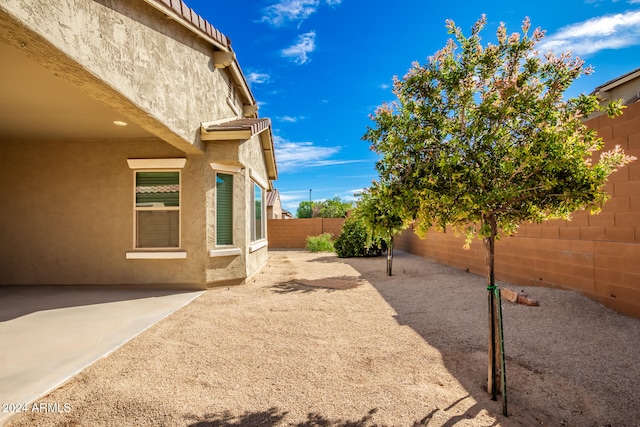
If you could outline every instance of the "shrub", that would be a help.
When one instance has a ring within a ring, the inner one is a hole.
[[[334,243],[336,253],[340,258],[378,256],[387,248],[384,242],[379,236],[375,236],[370,233],[362,220],[355,218],[348,218],[344,223],[341,233]]]
[[[306,249],[312,252],[334,252],[333,235],[329,233],[324,233],[317,236],[308,236],[306,239]]]

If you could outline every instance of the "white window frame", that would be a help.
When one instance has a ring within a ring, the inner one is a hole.
[[[212,257],[233,256],[240,255],[242,251],[237,245],[237,238],[234,225],[235,223],[235,202],[236,181],[238,174],[242,169],[242,167],[218,163],[210,163],[210,165],[214,171],[214,182],[217,182],[217,176],[219,173],[223,174],[232,175],[233,179],[232,210],[232,245],[218,245],[217,240],[218,227],[217,218],[217,187],[214,187],[214,207],[216,215],[214,222],[214,249],[209,251],[209,256]]]
[[[182,170],[186,164],[186,158],[171,158],[167,159],[128,159],[128,166],[133,172],[133,237],[132,246],[134,249],[126,254],[126,259],[182,259],[187,257],[186,251],[182,250]],[[150,248],[137,246],[137,215],[138,211],[152,211],[154,210],[165,211],[174,210],[178,211],[178,247],[156,247]],[[138,172],[178,172],[178,181],[179,201],[177,207],[140,207],[136,206],[136,178]]]
[[[259,245],[255,245],[255,243],[262,242],[266,242],[266,221],[265,192],[265,188],[253,179],[252,178],[251,197],[251,236],[251,250],[257,250]],[[256,197],[256,187],[260,188],[261,192],[260,196],[261,200],[261,224],[262,236],[258,237],[256,235],[256,211],[255,207]],[[259,247],[265,246],[263,245]]]

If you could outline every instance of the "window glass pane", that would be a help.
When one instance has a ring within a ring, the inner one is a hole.
[[[136,172],[136,207],[164,207],[168,206],[179,207],[179,172]]]
[[[233,245],[233,240],[233,176],[228,174],[216,174],[216,245]]]
[[[253,240],[258,240],[264,237],[262,221],[262,190],[259,186],[254,184],[254,221],[255,239]]]
[[[137,211],[137,247],[142,248],[170,248],[179,247],[179,210],[174,210],[168,211],[156,210],[146,211]]]

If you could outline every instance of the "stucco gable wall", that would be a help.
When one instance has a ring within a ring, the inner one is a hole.
[[[52,2],[25,2],[21,0],[5,0],[0,7],[3,26],[2,36],[48,69],[114,109],[157,136],[186,152],[195,154],[204,151],[198,132],[200,122],[237,116],[227,102],[229,88],[225,70],[215,68],[211,59],[213,46],[144,2],[112,1],[63,0]],[[242,106],[236,98],[236,107]]]
[[[243,164],[250,170],[251,174],[260,185],[264,187],[266,193],[268,189],[268,179],[264,155],[259,135],[256,135],[239,146],[239,161]]]
[[[263,201],[265,207],[263,212],[265,216],[264,224],[265,228],[267,223],[266,218],[266,193],[269,188],[269,184],[262,144],[259,135],[255,135],[249,140],[242,144],[239,149],[239,159],[246,166],[248,174],[247,178],[246,187],[247,194],[251,195],[251,190],[254,182],[263,188]],[[262,268],[268,260],[268,247],[265,246],[257,250],[249,252],[246,263],[247,275],[248,277]],[[250,237],[252,232],[250,231],[252,210],[247,208],[246,216],[247,232]],[[268,230],[265,230],[265,236],[268,240]],[[249,197],[248,203],[252,204],[253,200]]]

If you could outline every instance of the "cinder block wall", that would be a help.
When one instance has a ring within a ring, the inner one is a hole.
[[[640,160],[612,174],[606,186],[607,191],[613,196],[605,205],[601,213],[595,216],[583,211],[574,213],[572,221],[553,220],[540,224],[525,224],[520,227],[517,236],[501,238],[496,245],[496,275],[498,279],[521,285],[542,285],[575,290],[627,315],[640,318]],[[424,240],[419,239],[412,231],[408,230],[396,239],[396,248],[409,252],[482,275],[486,274],[484,251],[481,241],[474,241],[469,251],[463,250],[464,238],[448,233],[429,232]],[[587,126],[596,129],[605,142],[605,151],[619,144],[627,153],[640,159],[640,103],[628,107],[623,115],[614,119],[602,116],[589,120]]]
[[[306,243],[307,236],[313,236],[325,233],[331,233],[336,237],[340,234],[345,218],[303,218],[301,219],[269,219],[267,223],[269,248],[273,249],[304,248]]]

